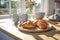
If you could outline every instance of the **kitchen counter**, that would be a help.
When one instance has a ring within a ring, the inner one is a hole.
[[[46,32],[31,33],[30,33],[26,32],[28,33],[19,31],[17,27],[16,27],[11,19],[3,19],[1,20],[0,21],[0,31],[3,32],[9,36],[15,39],[16,40],[60,40],[60,22],[54,21],[47,21],[55,28],[52,28],[54,29]]]

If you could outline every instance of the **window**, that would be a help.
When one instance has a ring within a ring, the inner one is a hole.
[[[13,1],[11,1],[11,8],[16,8],[20,7],[19,2]]]
[[[0,0],[0,8],[8,8],[8,2],[6,1],[2,1]]]
[[[1,1],[8,1],[6,0],[0,0]]]
[[[35,0],[36,4],[35,8],[35,12],[41,11],[40,10],[41,4],[41,0]]]
[[[20,0],[0,0],[0,12],[2,12],[2,14],[6,14],[13,13],[17,13],[18,8],[20,11]]]

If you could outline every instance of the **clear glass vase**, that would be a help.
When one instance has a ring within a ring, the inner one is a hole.
[[[27,12],[28,16],[28,20],[32,20],[31,21],[35,20],[35,15],[34,11],[35,13],[34,6],[31,10],[29,7]]]
[[[34,14],[32,13],[30,14],[28,14],[28,20],[33,21],[36,19]]]

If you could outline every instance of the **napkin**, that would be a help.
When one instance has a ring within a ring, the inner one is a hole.
[[[56,14],[49,16],[49,19],[56,20],[60,20],[60,14]]]

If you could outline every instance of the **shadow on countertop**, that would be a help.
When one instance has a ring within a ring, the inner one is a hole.
[[[42,40],[44,39],[39,36],[37,35],[46,35],[47,37],[51,37],[56,40],[59,40],[57,38],[53,37],[55,34],[60,34],[60,31],[56,31],[56,30],[53,26],[53,29],[49,31],[43,32],[36,32],[32,33],[28,32],[24,32],[20,31],[25,34],[31,35],[37,40]]]

